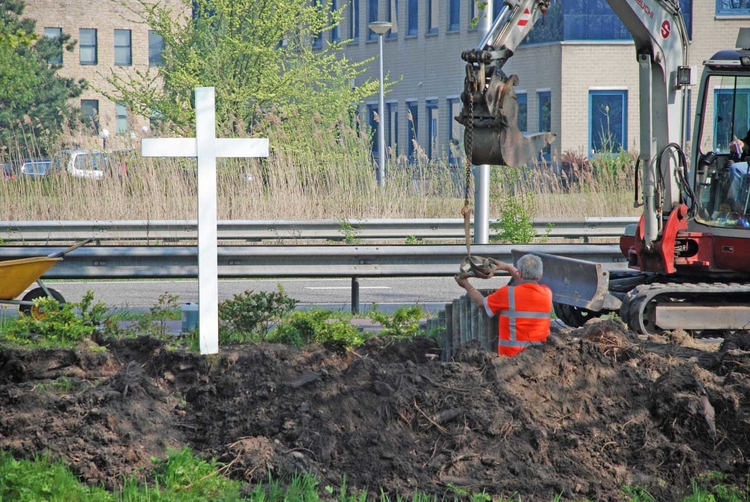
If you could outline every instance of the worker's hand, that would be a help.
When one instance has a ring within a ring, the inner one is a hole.
[[[745,145],[743,141],[739,139],[736,139],[730,143],[730,158],[734,156],[738,160],[742,159],[743,152]]]
[[[464,289],[466,289],[470,288],[470,284],[468,279],[469,278],[458,275],[457,274],[454,278],[457,284]]]

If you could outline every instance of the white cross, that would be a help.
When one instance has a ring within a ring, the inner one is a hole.
[[[142,156],[147,157],[197,157],[198,169],[198,256],[199,278],[199,325],[201,354],[218,354],[218,261],[217,226],[216,157],[267,157],[269,152],[269,139],[216,139],[215,92],[213,86],[195,89],[196,129],[196,138],[162,138],[142,139]]]

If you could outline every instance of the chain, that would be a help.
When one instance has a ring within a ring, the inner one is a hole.
[[[471,170],[473,151],[473,132],[474,110],[474,95],[472,91],[469,96],[469,102],[468,106],[469,110],[469,117],[466,125],[467,131],[465,138],[465,151],[467,155],[466,159],[465,178],[465,190],[464,209],[462,210],[462,214],[465,212],[469,205],[469,197],[471,181]]]

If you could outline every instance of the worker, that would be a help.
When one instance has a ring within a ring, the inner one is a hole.
[[[727,193],[727,201],[735,220],[742,221],[743,226],[748,227],[745,215],[748,211],[749,202],[748,191],[749,185],[748,180],[749,168],[747,160],[750,155],[750,130],[744,139],[736,139],[730,143],[730,154],[725,166],[726,172],[725,176],[729,186]]]
[[[462,275],[455,276],[456,283],[466,290],[468,295],[478,307],[484,309],[491,318],[499,314],[498,325],[499,329],[498,354],[504,356],[513,356],[533,345],[540,345],[547,341],[550,329],[550,316],[552,308],[552,291],[545,285],[539,284],[543,271],[542,261],[537,255],[525,254],[518,259],[517,268],[510,264],[502,262],[495,262],[499,270],[507,272],[514,280],[508,285],[502,287],[485,298],[469,282],[468,278]]]

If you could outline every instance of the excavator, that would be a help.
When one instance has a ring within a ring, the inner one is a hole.
[[[714,336],[750,329],[750,175],[733,140],[746,137],[750,128],[750,29],[740,29],[736,49],[719,51],[703,63],[690,148],[686,144],[688,89],[697,79],[697,68],[688,66],[688,35],[678,0],[606,0],[634,39],[639,80],[640,150],[636,166],[635,204],[643,208],[639,223],[626,228],[619,245],[628,268],[607,269],[601,264],[537,252],[544,262],[543,282],[552,288],[555,314],[567,325],[578,328],[591,318],[616,312],[631,330],[647,336],[681,328],[698,336]],[[502,68],[550,5],[550,0],[506,0],[479,47],[462,53],[466,71],[461,113],[455,119],[464,126],[464,150],[470,163],[512,166],[529,165],[555,137],[552,133],[523,134],[517,126],[516,75],[506,75]],[[514,250],[515,258],[525,251]]]

